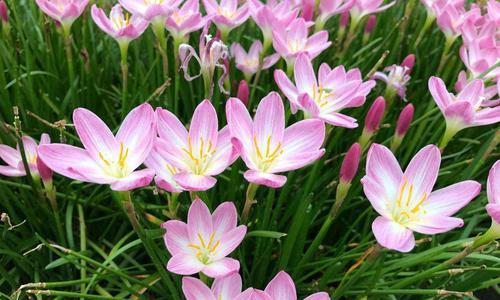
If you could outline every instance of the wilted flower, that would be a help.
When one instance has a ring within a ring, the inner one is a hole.
[[[320,149],[323,143],[325,135],[325,127],[322,121],[313,119],[301,121],[285,129],[285,115],[283,103],[277,92],[272,92],[260,101],[253,121],[244,103],[235,98],[229,99],[226,105],[227,118],[234,144],[249,170],[244,173],[245,179],[252,183],[278,188],[284,185],[286,181],[286,176],[274,174],[302,168],[324,155],[325,149]]]
[[[377,72],[371,77],[374,79],[383,81],[387,84],[388,94],[386,95],[391,95],[391,99],[395,92],[396,94],[404,100],[406,100],[406,85],[411,79],[410,75],[412,68],[408,66],[413,66],[414,62],[414,55],[410,55],[399,65],[393,65],[385,68],[384,70],[387,74],[383,72]]]
[[[208,34],[208,29],[211,23],[207,23],[200,37],[199,50],[199,55],[197,54],[195,49],[189,44],[181,44],[179,48],[179,57],[181,61],[181,67],[184,72],[185,79],[191,81],[201,75],[203,78],[205,86],[205,94],[206,98],[210,98],[213,92],[213,78],[215,74],[216,68],[220,68],[223,72],[218,82],[219,87],[222,92],[228,94],[224,87],[224,81],[228,73],[228,69],[224,61],[228,60],[229,53],[228,48],[224,43],[217,38],[214,38]],[[196,59],[200,65],[200,73],[194,76],[189,75],[188,66],[189,63],[192,58]]]
[[[366,97],[376,83],[371,80],[363,82],[360,71],[357,69],[346,71],[343,66],[338,66],[332,70],[325,62],[320,67],[317,80],[311,61],[306,54],[300,54],[297,58],[294,74],[295,80],[295,85],[291,82],[283,71],[279,70],[275,71],[275,81],[291,103],[292,113],[295,113],[298,109],[303,110],[307,117],[313,117],[324,121],[332,125],[349,128],[353,128],[357,127],[356,119],[340,113],[342,109],[361,106],[365,103]]]
[[[248,4],[244,4],[238,8],[238,0],[220,0],[220,4],[215,0],[203,0],[203,3],[208,15],[211,16],[211,20],[216,24],[221,33],[225,36],[233,29],[239,26],[247,20],[250,15]]]
[[[121,6],[118,4],[112,8],[108,19],[103,10],[94,5],[91,7],[91,14],[94,21],[99,27],[102,30],[115,39],[116,39],[119,44],[127,44],[131,41],[139,37],[145,30],[149,24],[146,20],[136,16],[130,17],[127,13],[124,17]]]
[[[44,163],[50,168],[61,175],[80,181],[102,184],[109,184],[114,191],[125,191],[145,186],[150,183],[154,175],[152,170],[146,169],[135,171],[144,161],[148,155],[153,145],[153,141],[156,135],[156,122],[153,108],[148,104],[143,104],[129,112],[115,136],[101,119],[89,110],[82,108],[76,109],[73,114],[73,123],[85,149],[65,144],[49,144],[39,146],[39,154]]]
[[[244,50],[240,44],[234,43],[231,47],[231,52],[235,59],[236,67],[245,74],[246,79],[249,80],[251,76],[259,71],[259,69],[264,70],[269,68],[275,64],[280,58],[279,54],[273,54],[269,56],[263,58],[261,66],[260,63],[260,58],[262,54],[262,43],[257,40],[251,46],[248,53]]]
[[[69,29],[74,21],[82,14],[88,4],[88,0],[35,0],[40,9],[50,17],[61,24],[65,30],[69,31]]]
[[[415,244],[414,232],[425,234],[435,234],[447,232],[455,228],[463,226],[463,219],[450,217],[467,204],[479,194],[481,186],[477,181],[463,181],[433,192],[433,188],[437,179],[441,160],[440,150],[434,145],[427,145],[417,153],[410,162],[404,173],[401,169],[398,162],[390,150],[380,144],[374,144],[370,149],[367,157],[366,176],[361,180],[365,194],[373,207],[380,216],[376,218],[372,225],[373,232],[378,243],[384,247],[402,252],[409,252],[414,248]]]
[[[239,270],[240,265],[238,261],[234,259],[226,257],[237,248],[245,236],[247,229],[244,225],[237,226],[237,212],[233,202],[225,202],[218,206],[216,210],[211,215],[208,208],[202,200],[196,198],[191,205],[188,212],[187,223],[175,220],[168,221],[162,224],[162,228],[166,229],[164,236],[165,245],[172,256],[168,262],[167,268],[170,272],[182,275],[191,275],[200,272],[210,277],[215,278],[223,277]]]
[[[203,17],[199,10],[199,0],[187,0],[182,6],[181,8],[174,7],[172,13],[167,20],[165,26],[172,36],[174,40],[182,41],[182,40],[186,41],[186,37],[192,32],[198,31],[199,29],[203,28],[208,21],[209,17]]]
[[[157,170],[157,176],[171,182],[167,176],[172,176],[174,181],[185,190],[194,191],[203,191],[212,188],[217,181],[213,176],[220,174],[236,160],[237,154],[233,148],[229,128],[225,127],[218,132],[218,120],[216,112],[210,101],[204,100],[196,109],[193,115],[189,131],[189,133],[173,113],[159,107],[156,112],[158,125],[158,134],[160,138],[155,141],[155,149],[153,153],[157,152],[171,167],[170,173],[163,176]],[[157,167],[152,166],[156,170],[163,167],[157,163]]]

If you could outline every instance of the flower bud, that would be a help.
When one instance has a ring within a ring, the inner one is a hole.
[[[411,103],[405,106],[405,107],[401,112],[397,122],[396,131],[396,135],[400,136],[401,137],[405,135],[408,130],[413,119],[414,111],[414,107]]]
[[[404,58],[404,59],[401,64],[402,67],[404,67],[408,68],[407,74],[411,73],[412,70],[414,66],[415,62],[416,59],[414,54],[411,54]]]
[[[359,164],[361,153],[361,147],[359,143],[354,143],[347,152],[342,163],[339,176],[341,181],[346,182],[351,182],[354,178],[357,172]]]
[[[38,172],[45,186],[46,185],[50,185],[51,187],[52,181],[53,171],[41,160],[39,155],[37,155],[37,161],[36,161]],[[50,137],[48,134],[44,133],[41,136],[40,141],[40,145],[46,144],[50,144]]]
[[[9,22],[8,9],[6,4],[4,0],[0,0],[0,17],[3,24],[8,24]]]
[[[365,120],[365,124],[364,131],[366,131],[372,133],[376,131],[379,127],[381,122],[384,115],[385,105],[385,101],[384,97],[380,96],[373,102],[373,103],[368,112]]]
[[[248,106],[249,94],[249,88],[247,83],[245,80],[241,80],[238,87],[237,94],[237,98],[241,100],[246,106]]]
[[[309,21],[310,21],[313,19],[315,3],[315,0],[303,0],[302,3],[302,11],[301,16],[304,20]]]
[[[349,22],[349,11],[345,11],[347,12],[342,13],[340,17],[340,22],[339,26],[342,28],[345,28]]]
[[[377,17],[374,15],[370,15],[367,20],[367,22],[365,28],[365,32],[366,34],[370,34],[373,30],[375,26],[377,21]]]

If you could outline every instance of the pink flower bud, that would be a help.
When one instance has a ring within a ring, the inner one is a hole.
[[[339,176],[342,181],[347,182],[351,182],[355,176],[357,172],[359,164],[361,153],[361,147],[359,143],[354,143],[350,148],[346,154],[342,163]]]
[[[381,96],[379,96],[373,103],[368,112],[365,121],[365,131],[372,133],[376,131],[379,127],[384,114],[385,108],[385,99]]]
[[[315,0],[303,0],[302,3],[302,11],[301,16],[304,20],[309,21],[311,21],[313,18],[314,12]]]
[[[377,17],[374,15],[370,15],[367,20],[367,22],[365,28],[365,33],[369,34],[370,33],[372,32],[375,26],[377,21]]]
[[[340,17],[340,27],[344,27],[344,29],[347,25],[349,21],[349,11],[345,11],[347,12],[342,13]]]
[[[413,119],[414,111],[414,107],[412,104],[408,104],[401,112],[397,122],[396,130],[396,134],[399,136],[404,136],[407,132]]]
[[[37,165],[38,172],[44,184],[51,183],[52,181],[53,172],[41,159],[39,155],[37,155],[36,165]],[[40,145],[44,145],[52,143],[51,142],[50,137],[47,133],[42,133],[40,141]]]
[[[249,94],[249,88],[247,83],[245,80],[241,80],[238,87],[237,94],[237,98],[241,100],[246,106],[248,106]]]
[[[415,63],[415,59],[416,59],[414,54],[410,54],[402,61],[401,66],[403,67],[407,67],[409,69],[408,73],[412,73],[411,72]]]
[[[0,0],[0,17],[2,21],[2,23],[7,23],[9,22],[8,9],[6,3],[5,4],[4,0]]]

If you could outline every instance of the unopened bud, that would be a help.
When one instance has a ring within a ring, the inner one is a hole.
[[[359,143],[354,143],[347,152],[342,163],[340,170],[340,174],[339,176],[341,181],[347,182],[351,182],[354,178],[357,172],[359,164],[361,153],[361,147]]]
[[[414,107],[411,103],[405,106],[405,107],[401,112],[398,119],[396,129],[396,134],[399,136],[404,136],[408,130],[413,119],[414,113]]]
[[[37,161],[36,161],[38,172],[45,186],[52,186],[52,181],[53,171],[41,160],[39,155],[37,155]],[[46,144],[50,144],[50,137],[47,133],[43,133],[40,140],[40,145]]]
[[[301,17],[306,21],[310,21],[313,19],[315,3],[315,0],[303,0],[302,3],[302,10]]]
[[[374,133],[379,127],[381,122],[384,115],[385,107],[385,99],[381,96],[379,96],[373,103],[368,112],[365,121],[365,125],[364,129],[368,132]]]
[[[340,27],[341,27],[345,28],[349,22],[349,11],[345,11],[347,12],[342,13],[340,17],[340,24],[339,22]]]
[[[0,16],[1,20],[4,25],[9,23],[9,19],[8,10],[7,6],[4,0],[0,0]]]
[[[241,100],[246,106],[248,105],[249,95],[249,88],[247,83],[245,80],[241,80],[238,87],[237,94],[237,98]]]
[[[374,15],[370,15],[367,20],[367,22],[365,28],[365,33],[370,34],[373,30],[375,26],[377,21],[377,17]]]
[[[411,55],[406,56],[402,62],[401,65],[403,67],[407,67],[409,71],[408,70],[408,74],[411,73],[412,70],[414,66],[416,58],[414,54],[409,54]]]

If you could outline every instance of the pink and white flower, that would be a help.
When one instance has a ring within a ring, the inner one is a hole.
[[[235,59],[236,67],[245,74],[245,77],[249,80],[251,76],[259,71],[259,66],[263,70],[267,69],[274,65],[281,57],[277,54],[273,54],[269,56],[264,57],[262,62],[262,66],[260,66],[260,57],[262,54],[262,43],[258,40],[251,45],[248,54],[239,43],[234,43],[231,47],[231,52]]]
[[[191,277],[183,277],[182,284],[183,293],[187,300],[230,300],[241,299],[237,297],[241,296],[242,284],[241,276],[236,272],[235,272],[226,276],[217,278],[214,281],[211,288],[207,287],[201,280]]]
[[[486,209],[488,213],[496,223],[500,224],[500,160],[498,160],[491,169],[489,173],[487,184],[487,188],[488,204],[486,205]]]
[[[439,77],[431,77],[429,80],[429,89],[437,105],[445,117],[448,129],[455,133],[465,128],[470,127],[494,124],[500,121],[500,105],[492,108],[482,106],[484,99],[484,84],[482,80],[478,79],[473,80],[465,86],[461,92],[456,96],[448,92],[444,83]]]
[[[393,6],[397,2],[395,1],[391,2],[383,6],[384,0],[355,0],[354,4],[350,10],[350,14],[353,19],[355,23],[359,23],[360,20],[366,16],[384,11]]]
[[[215,23],[220,30],[226,34],[233,29],[239,26],[245,22],[250,15],[249,9],[247,4],[244,4],[238,7],[238,0],[220,0],[219,4],[217,0],[203,0],[203,3],[208,15],[211,16],[211,20]]]
[[[319,14],[315,22],[321,25],[315,25],[319,28],[323,28],[325,23],[332,17],[349,11],[355,4],[357,0],[327,0],[323,1],[320,1],[319,6]]]
[[[353,107],[359,107],[365,103],[366,97],[375,85],[373,80],[363,82],[359,69],[353,69],[346,72],[345,68],[341,65],[332,70],[325,62],[320,66],[318,80],[317,79],[310,59],[304,53],[297,57],[296,63],[294,67],[295,85],[291,82],[282,70],[276,70],[274,76],[277,84],[288,99],[291,104],[292,113],[295,113],[298,109],[303,110],[307,117],[317,118],[331,125],[349,128],[353,128],[357,127],[356,119],[340,113],[342,109]]]
[[[398,162],[390,150],[380,144],[373,144],[368,153],[366,169],[366,176],[361,180],[365,195],[379,215],[372,224],[372,229],[378,243],[384,247],[402,252],[409,252],[414,248],[415,244],[414,232],[431,235],[446,232],[463,225],[463,219],[450,217],[461,209],[480,193],[481,185],[476,181],[463,181],[438,190],[432,191],[438,176],[441,159],[440,149],[433,145],[429,145],[420,150],[411,160],[404,173],[401,169]]]
[[[217,278],[226,276],[234,272],[238,272],[240,264],[236,259],[225,257],[235,250],[242,241],[246,233],[247,229],[244,225],[237,226],[237,212],[233,203],[229,202],[222,203],[211,215],[207,206],[200,199],[196,199],[191,205],[189,209],[187,223],[175,220],[168,221],[162,224],[162,228],[167,229],[164,237],[165,245],[172,256],[168,262],[167,268],[170,272],[182,275],[191,275],[200,272],[212,278]],[[227,283],[223,279],[221,283]]]
[[[42,11],[50,17],[61,24],[67,30],[71,27],[72,23],[83,13],[88,3],[88,0],[36,0],[37,4]]]
[[[34,139],[28,136],[23,136],[22,141],[26,158],[31,176],[36,178],[41,177],[44,182],[51,180],[52,172],[39,157],[38,150],[39,147]],[[25,170],[19,145],[15,148],[5,145],[0,144],[0,157],[7,165],[0,165],[0,175],[15,177],[26,176],[26,170]],[[41,135],[40,141],[40,145],[50,144],[50,137],[45,133]]]
[[[156,133],[156,122],[153,108],[148,104],[142,104],[131,111],[126,117],[115,136],[102,120],[92,112],[83,108],[76,109],[73,113],[73,123],[85,149],[65,144],[46,144],[39,146],[39,156],[47,166],[59,174],[76,180],[101,184],[109,184],[114,191],[125,191],[145,186],[149,184],[153,178],[154,172],[148,169],[136,170],[144,161],[151,150]]]
[[[332,44],[328,40],[328,32],[323,30],[316,33],[311,36],[308,36],[308,26],[306,22],[303,18],[298,18],[291,22],[291,24],[286,28],[281,26],[273,29],[273,46],[277,53],[281,55],[286,60],[288,65],[293,66],[295,59],[299,54],[304,53],[308,55],[311,60],[318,56],[322,52]]]
[[[186,40],[186,37],[191,33],[199,30],[204,27],[210,17],[203,17],[199,9],[199,0],[188,0],[179,8],[175,7],[171,15],[167,20],[165,25],[167,29],[175,40]]]
[[[92,18],[99,28],[112,37],[120,44],[124,43],[127,44],[131,41],[139,37],[145,30],[149,24],[147,21],[137,16],[130,17],[128,14],[123,14],[121,6],[117,3],[112,9],[108,18],[102,9],[99,8],[95,5],[92,6],[91,11]]]
[[[301,168],[313,162],[322,156],[326,150],[321,149],[325,136],[325,125],[321,120],[311,119],[298,122],[285,129],[285,115],[283,103],[278,93],[272,92],[260,102],[253,120],[244,104],[236,98],[230,98],[226,105],[226,114],[234,144],[249,170],[244,173],[244,177],[249,182],[274,188],[278,188],[284,185],[286,181],[286,176],[274,174]]]
[[[273,28],[280,27],[288,27],[292,21],[296,19],[298,15],[298,8],[289,0],[279,1],[269,1],[265,4],[258,0],[249,0],[248,2],[252,18],[262,31],[264,39],[264,43],[266,46],[272,42],[272,34]]]
[[[181,2],[181,0],[119,0],[119,2],[123,7],[134,15],[137,15],[146,20],[150,22],[156,26],[163,26],[168,17],[172,14],[174,8],[178,6]]]
[[[171,166],[170,175],[157,170],[157,176],[167,182],[172,182],[168,176],[172,176],[174,181],[185,190],[194,191],[203,191],[212,188],[217,180],[213,177],[221,173],[236,160],[237,154],[231,143],[231,137],[228,126],[218,132],[218,120],[216,111],[210,101],[205,100],[197,106],[192,118],[189,132],[175,115],[167,110],[158,108],[156,112],[158,123],[158,131],[159,137],[155,142],[153,156],[157,154]],[[164,169],[160,164],[152,165],[155,170]]]

